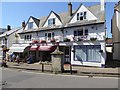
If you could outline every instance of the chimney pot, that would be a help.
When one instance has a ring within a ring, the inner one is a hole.
[[[9,25],[7,25],[7,31],[11,30],[11,26]]]
[[[22,23],[22,27],[24,30],[25,26],[25,21],[23,21]]]

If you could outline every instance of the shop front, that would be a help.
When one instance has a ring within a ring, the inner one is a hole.
[[[32,59],[33,60],[30,62],[35,62],[39,61],[38,53],[39,51],[38,50],[39,46],[37,45],[32,45],[30,48],[30,55]]]
[[[9,54],[12,55],[14,54],[15,56],[19,55],[20,59],[20,61],[25,62],[26,62],[27,57],[28,59],[30,46],[29,44],[14,44],[10,47]]]
[[[51,54],[56,48],[56,46],[49,46],[45,45],[47,46],[40,46],[38,49],[39,53],[40,61],[49,61],[50,63],[51,59]]]

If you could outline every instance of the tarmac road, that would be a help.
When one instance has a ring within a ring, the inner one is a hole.
[[[16,69],[3,68],[2,71],[2,80],[5,84],[4,83],[3,88],[118,88],[118,78],[112,77],[92,77],[82,76],[66,75],[62,75],[56,74],[58,75],[44,73],[40,73],[27,71],[16,70]]]

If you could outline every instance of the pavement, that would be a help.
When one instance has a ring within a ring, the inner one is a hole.
[[[86,75],[91,77],[94,76],[111,77],[120,77],[120,70],[119,72],[120,68],[120,67],[112,68],[104,68],[94,67],[90,67],[76,66],[72,66],[72,69],[73,73],[71,74],[78,75],[85,75],[86,77]],[[22,63],[18,64],[14,62],[15,63],[11,62],[7,62],[8,68],[18,69],[29,70],[42,72],[42,65],[40,63],[36,63],[32,64]],[[44,65],[44,72],[50,72],[51,74],[52,70],[52,66],[50,65]],[[65,64],[64,66],[64,70],[67,71],[69,71],[61,74],[70,74],[70,65],[69,64]]]

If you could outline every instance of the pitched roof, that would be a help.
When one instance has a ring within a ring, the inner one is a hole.
[[[101,5],[99,4],[91,6],[86,6],[86,8],[98,18],[96,21],[80,21],[75,23],[71,25],[72,24],[68,24],[69,21],[77,11],[80,7],[82,5],[81,3],[77,10],[73,10],[72,12],[72,16],[70,17],[68,16],[68,12],[64,12],[56,14],[55,12],[51,11],[50,14],[52,12],[57,16],[60,21],[61,19],[62,25],[60,26],[46,27],[42,27],[43,25],[46,21],[49,16],[45,16],[40,18],[39,24],[39,28],[36,30],[42,30],[45,29],[43,30],[55,28],[65,27],[63,26],[67,27],[68,26],[79,25],[83,24],[82,25],[91,23],[95,22],[93,23],[100,23],[105,21],[105,11],[101,11]],[[31,30],[28,31],[29,33],[30,31]],[[27,32],[27,31],[23,31],[26,32]],[[35,29],[34,31],[36,31]]]
[[[4,28],[0,28],[0,33],[2,33],[6,31],[6,29]]]
[[[44,22],[41,26],[42,27],[45,23],[51,14],[52,13],[56,14],[55,15],[61,22],[62,23],[60,16],[53,11],[52,10],[46,18]],[[41,20],[41,19],[40,18],[40,20]]]
[[[31,16],[31,17],[34,21],[39,28],[39,24],[40,20],[36,18]]]
[[[5,36],[8,35],[8,36],[17,31],[21,29],[21,27],[16,27],[18,28],[14,28],[8,31],[7,31],[0,35],[0,39],[1,38]]]
[[[86,6],[86,8],[98,18],[97,22],[104,22],[105,18],[105,14],[104,16],[105,12],[106,11],[101,11],[100,7],[101,9],[101,5],[99,4],[91,6]],[[58,13],[57,15],[59,19],[60,17],[61,22],[62,20],[63,25],[66,25],[69,21],[74,15],[76,13],[74,12],[78,12],[77,11],[81,6],[82,5],[81,3],[77,10],[74,10],[72,11],[73,15],[72,13],[73,16],[71,17],[68,16],[68,12]],[[41,24],[42,24],[46,21],[44,20],[48,17],[42,17],[41,19],[40,17],[40,26],[43,26]],[[79,23],[78,21],[77,23]],[[55,12],[55,14],[56,14],[56,13]],[[84,23],[84,22],[83,21],[83,23]]]
[[[30,19],[31,18],[32,18],[37,26],[38,28],[39,26],[39,24],[40,20],[32,16],[30,16],[25,26],[27,25]]]

